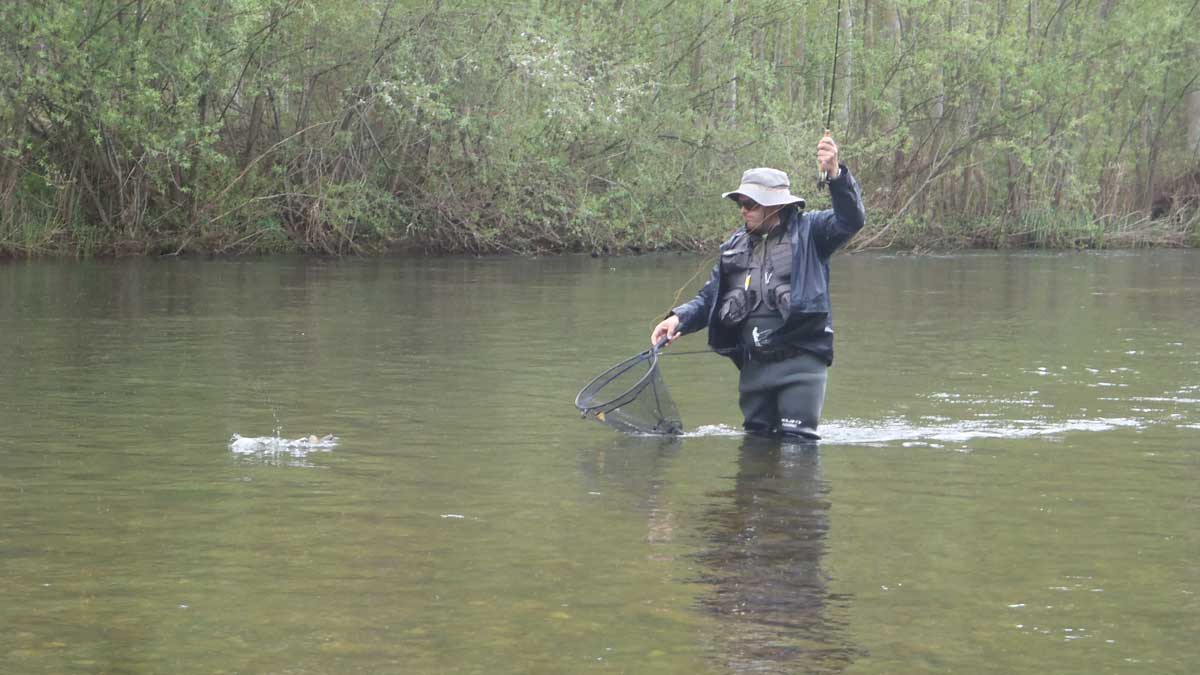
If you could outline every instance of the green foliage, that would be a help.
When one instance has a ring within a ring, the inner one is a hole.
[[[0,253],[109,253],[303,251],[337,254],[404,248],[434,251],[608,251],[707,247],[737,225],[736,215],[716,198],[750,165],[786,168],[800,193],[811,193],[815,145],[827,121],[837,3],[788,0],[584,3],[387,0],[199,0],[83,3],[49,0],[0,8]],[[1197,3],[1107,0],[1085,3],[878,0],[844,5],[831,130],[865,190],[872,219],[861,246],[1089,246],[1196,243],[1197,152],[1186,143],[1188,123],[1200,123],[1185,97],[1200,86]],[[1173,205],[1164,221],[1147,220],[1153,203]],[[819,208],[825,196],[805,194]]]

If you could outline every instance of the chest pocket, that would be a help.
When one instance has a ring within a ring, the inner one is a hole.
[[[763,300],[769,308],[780,312],[785,320],[789,317],[791,309],[790,305],[791,299],[792,245],[785,233],[781,238],[771,241],[766,254],[768,269],[771,275],[763,290]]]
[[[793,258],[791,245],[786,234],[781,239],[772,241],[768,254],[771,269],[773,273],[773,278],[785,282],[790,282]]]
[[[747,287],[746,278],[759,273],[760,263],[753,255],[752,240],[747,236],[739,240],[734,247],[723,252],[721,259],[722,282],[725,290],[720,298],[716,316],[723,325],[731,327],[736,326],[746,319],[757,304],[759,299],[756,293]]]
[[[735,247],[722,252],[721,267],[726,282],[732,282],[737,276],[739,286],[746,273],[759,261],[754,260],[753,255],[752,240],[748,237],[743,237]]]

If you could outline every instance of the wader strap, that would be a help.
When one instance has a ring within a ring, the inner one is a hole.
[[[776,348],[756,350],[748,346],[743,345],[744,355],[745,360],[763,363],[774,363],[795,357],[806,351],[802,347],[788,346]]]

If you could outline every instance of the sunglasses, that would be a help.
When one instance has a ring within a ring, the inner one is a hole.
[[[747,210],[752,210],[758,207],[760,205],[758,203],[752,200],[745,198],[741,198],[733,200],[738,204],[740,208]]]

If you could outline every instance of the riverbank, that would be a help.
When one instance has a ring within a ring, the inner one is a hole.
[[[150,233],[128,238],[95,227],[71,228],[60,226],[27,227],[15,232],[0,232],[0,259],[53,258],[196,256],[239,256],[290,254],[374,256],[400,254],[414,255],[495,254],[538,255],[571,254],[623,255],[660,251],[711,251],[725,238],[729,231],[716,223],[689,232],[682,226],[648,227],[640,231],[602,232],[592,227],[585,238],[566,231],[554,237],[518,237],[508,241],[498,234],[491,237],[439,238],[434,227],[428,235],[406,234],[402,228],[362,228],[364,234],[340,237],[333,246],[318,246],[275,225],[221,232]],[[1119,249],[1161,247],[1180,248],[1200,247],[1200,211],[1155,219],[1139,214],[1096,221],[1067,214],[1026,214],[1012,219],[938,223],[923,223],[871,214],[871,221],[846,247],[851,251],[886,249],[921,253],[973,249]],[[353,233],[353,226],[338,229]]]

